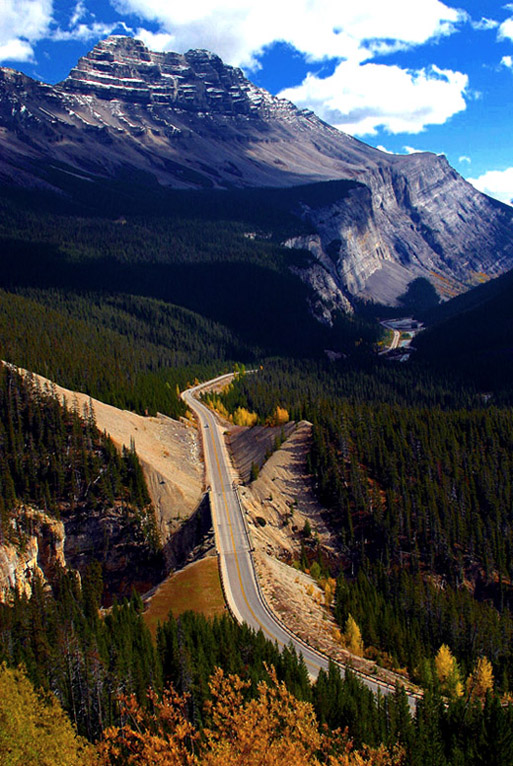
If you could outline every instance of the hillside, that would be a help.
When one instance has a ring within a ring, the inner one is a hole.
[[[200,189],[229,211],[230,189],[284,189],[320,183],[320,191],[286,211],[295,214],[296,223],[283,242],[308,250],[313,259],[297,273],[316,293],[316,316],[331,324],[335,310],[351,310],[356,299],[394,305],[414,279],[427,278],[445,299],[510,268],[513,257],[511,209],[479,193],[451,168],[444,157],[431,154],[393,155],[381,152],[325,124],[314,115],[251,84],[241,73],[205,50],[193,50],[183,54],[150,52],[141,41],[113,35],[95,46],[60,84],[51,87],[9,69],[0,69],[1,176],[6,187],[61,191],[80,204],[130,210],[144,198],[172,207],[167,189]],[[322,192],[324,182],[344,182],[337,197],[327,203]]]
[[[509,273],[449,302],[428,314],[430,326],[414,340],[419,358],[442,370],[449,370],[477,386],[482,393],[495,394],[494,400],[511,404],[511,383],[513,372],[513,272]]]
[[[374,149],[263,90],[209,51],[154,53],[138,40],[114,34],[96,45],[59,84],[46,84],[0,67],[0,584],[0,762],[66,764],[109,766],[300,764],[304,766],[508,766],[513,758],[513,209],[476,192],[439,154],[394,155]],[[407,364],[377,353],[384,330],[376,319],[411,311],[427,323]],[[213,377],[218,381],[210,400],[222,419],[187,397]],[[180,569],[209,550],[206,566]],[[145,622],[140,594],[154,594]],[[315,653],[317,648],[348,666],[344,669]],[[227,443],[236,468],[224,461]],[[367,675],[365,687],[349,667]]]
[[[12,366],[0,366],[0,440],[2,447],[0,466],[0,601],[12,602],[19,598],[32,596],[46,584],[55,589],[65,573],[77,571],[84,575],[96,567],[103,580],[97,599],[109,604],[113,598],[129,595],[133,587],[146,590],[162,578],[164,564],[154,508],[132,443],[119,451],[106,434],[99,431],[89,400],[85,400],[81,409],[75,401],[60,402],[56,390],[26,373],[21,375]]]
[[[82,393],[68,390],[41,376],[33,375],[33,379],[44,389],[48,389],[71,409],[75,408],[81,413],[85,408],[92,411],[98,429],[109,437],[119,450],[135,448],[141,465],[155,512],[161,542],[164,546],[169,538],[191,514],[196,508],[202,496],[203,486],[203,471],[197,434],[193,426],[167,417],[159,413],[155,417],[141,415],[114,407]]]

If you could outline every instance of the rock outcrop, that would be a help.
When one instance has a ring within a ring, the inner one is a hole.
[[[415,278],[423,277],[433,284],[442,298],[448,298],[510,269],[513,264],[512,211],[478,192],[451,168],[445,157],[428,154],[414,154],[365,173],[365,183],[350,190],[345,198],[326,206],[303,209],[303,217],[318,231],[317,235],[290,239],[286,245],[308,249],[316,260],[300,274],[321,299],[314,309],[319,318],[330,321],[330,306],[338,307],[338,302],[358,298],[393,305]],[[324,285],[319,282],[319,265],[326,276]]]
[[[37,82],[12,69],[0,69],[0,176],[7,183],[63,188],[73,183],[85,185],[137,171],[140,178],[175,188],[283,187],[342,179],[354,181],[351,189],[330,205],[311,202],[299,212],[315,230],[313,238],[291,238],[288,244],[309,248],[314,260],[300,275],[314,287],[313,309],[319,318],[329,323],[334,309],[350,310],[356,298],[394,304],[412,280],[420,276],[428,278],[444,298],[509,269],[513,264],[512,210],[480,193],[461,178],[442,157],[429,154],[398,156],[380,152],[322,122],[316,116],[251,84],[239,69],[227,66],[217,56],[202,50],[178,53],[152,53],[141,41],[113,35],[95,46],[59,85],[52,86]]]
[[[64,552],[65,533],[63,523],[50,517],[42,511],[28,507],[22,507],[16,522],[15,534],[21,542],[17,544],[9,543],[0,544],[0,603],[9,600],[12,590],[30,597],[36,579],[49,582],[53,581],[58,570],[67,567]]]

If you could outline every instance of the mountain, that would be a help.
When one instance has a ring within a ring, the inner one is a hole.
[[[430,365],[452,371],[473,382],[480,391],[494,393],[498,401],[511,405],[511,381],[513,377],[513,271],[502,276],[448,302],[426,313],[425,319],[430,322],[430,326],[416,338],[415,343],[419,358],[427,361]]]
[[[217,56],[199,49],[182,54],[150,52],[140,40],[112,35],[82,58],[64,81],[54,86],[35,81],[11,69],[0,69],[0,177],[5,185],[54,189],[91,189],[122,178],[124,194],[141,185],[164,194],[166,189],[199,189],[222,196],[230,189],[267,188],[285,189],[329,181],[348,181],[341,194],[327,199],[310,194],[307,201],[296,198],[292,209],[299,222],[286,244],[308,250],[313,257],[298,273],[317,293],[314,309],[319,319],[331,323],[334,310],[351,310],[357,298],[394,306],[413,280],[427,277],[444,299],[509,269],[513,265],[512,210],[476,191],[450,167],[445,157],[426,153],[406,156],[382,153],[326,124],[310,113],[251,84],[239,69],[225,65]]]

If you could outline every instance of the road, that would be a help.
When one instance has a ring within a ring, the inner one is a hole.
[[[398,348],[401,335],[401,332],[393,327],[392,324],[382,320],[381,325],[393,332],[393,336],[390,343],[384,350],[379,353],[384,354],[389,352]]]
[[[381,325],[394,333],[390,344],[380,352],[380,355],[388,354],[390,352],[401,348],[405,353],[405,358],[408,358],[413,349],[411,343],[414,338],[423,328],[422,323],[412,317],[400,317],[400,318],[381,320]],[[401,341],[401,334],[403,338]]]
[[[393,334],[393,337],[390,345],[389,350],[393,350],[397,348],[399,344],[401,334],[398,330],[394,329],[392,330]]]
[[[260,629],[269,640],[275,641],[281,646],[293,645],[297,652],[302,654],[310,675],[315,678],[321,668],[328,669],[328,659],[293,635],[270,611],[259,588],[252,558],[252,543],[239,497],[231,464],[220,428],[212,411],[196,398],[197,394],[216,383],[231,379],[230,373],[183,392],[182,397],[190,409],[195,413],[201,426],[207,481],[209,485],[214,530],[224,592],[229,608],[238,621],[246,623],[256,630]],[[379,689],[383,695],[394,689],[363,675],[362,680],[375,692]],[[410,701],[411,706],[415,706],[415,698],[412,694]]]

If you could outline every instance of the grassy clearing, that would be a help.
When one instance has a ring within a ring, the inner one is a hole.
[[[176,616],[187,610],[198,612],[210,617],[224,613],[226,609],[219,576],[217,557],[207,557],[188,566],[184,569],[169,576],[160,586],[151,599],[144,613],[144,621],[155,638],[158,622],[164,622],[170,611]]]

